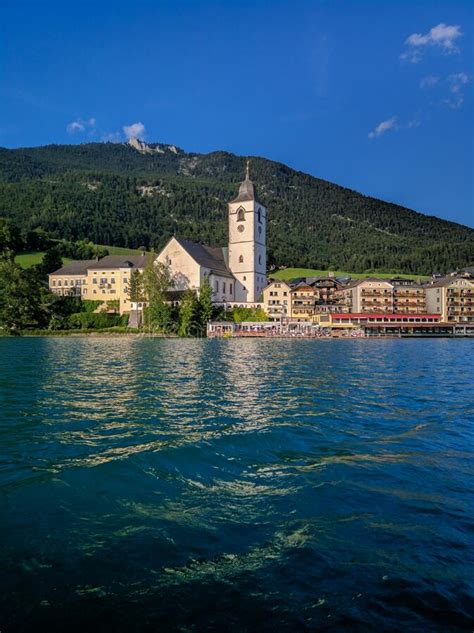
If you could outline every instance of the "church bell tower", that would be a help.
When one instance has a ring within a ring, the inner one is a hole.
[[[267,210],[255,197],[254,185],[249,176],[249,161],[247,161],[246,174],[245,180],[241,183],[237,197],[229,203],[229,233],[228,264],[231,271],[236,278],[234,299],[236,302],[251,303],[258,302],[262,291],[266,284],[266,236]]]

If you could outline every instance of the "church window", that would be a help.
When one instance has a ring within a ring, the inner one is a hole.
[[[219,283],[217,279],[215,282],[215,291],[218,292],[219,292]]]
[[[243,263],[244,259],[243,260],[243,255],[240,255],[239,258],[239,263]]]
[[[222,291],[224,294],[226,291],[226,282],[223,282],[223,286]]]
[[[231,282],[229,285],[229,293],[232,294],[233,290],[233,286]]]
[[[237,212],[237,221],[244,221],[245,219],[245,211],[243,207],[240,207]]]
[[[261,210],[259,207],[257,215],[258,217],[258,222],[261,223]]]
[[[258,260],[259,264],[263,263],[262,262],[261,259],[261,255],[259,255]]]
[[[259,235],[261,235],[262,231],[262,227],[260,225],[258,228]]]
[[[246,281],[246,276],[243,276],[243,280]]]

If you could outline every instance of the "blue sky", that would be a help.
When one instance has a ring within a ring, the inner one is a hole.
[[[221,149],[243,154],[265,156],[327,180],[443,218],[474,226],[473,155],[473,0],[281,1],[228,1],[80,2],[0,1],[0,146],[8,147],[123,139],[135,129],[144,140],[176,144],[188,151],[206,152]]]

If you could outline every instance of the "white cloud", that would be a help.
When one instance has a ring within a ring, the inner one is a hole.
[[[409,36],[405,41],[406,49],[400,56],[401,59],[416,63],[420,61],[427,47],[435,47],[440,49],[445,53],[452,53],[460,51],[455,43],[462,34],[459,25],[448,25],[441,23],[430,29],[426,34],[414,33]]]
[[[86,130],[84,124],[79,121],[73,121],[67,125],[67,129],[68,133],[73,133],[77,131],[82,131]]]
[[[368,135],[369,138],[376,138],[381,136],[387,131],[391,129],[397,129],[396,121],[398,117],[394,116],[378,124],[373,131],[371,131]]]
[[[447,80],[450,86],[450,91],[453,93],[459,93],[464,85],[469,84],[469,78],[467,74],[463,72],[455,73],[448,76]]]
[[[433,87],[435,85],[439,82],[439,77],[431,75],[424,77],[420,80],[420,88],[424,89]]]
[[[443,100],[443,104],[444,104],[453,109],[459,108],[463,105],[464,101],[463,87],[470,82],[470,78],[465,72],[453,73],[447,77],[446,82],[448,83],[449,89],[452,95],[451,97]]]
[[[85,120],[80,119],[71,122],[67,125],[66,129],[69,134],[73,134],[76,132],[84,132],[88,128],[90,129],[95,127],[96,122],[96,118],[92,118]]]
[[[123,131],[127,139],[134,137],[139,138],[139,137],[143,138],[145,133],[145,128],[144,123],[138,122],[127,126],[123,126]]]

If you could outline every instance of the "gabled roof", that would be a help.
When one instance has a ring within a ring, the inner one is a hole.
[[[145,268],[149,260],[149,256],[143,255],[108,255],[97,261],[93,261],[92,265],[88,266],[88,270],[100,270],[121,268],[140,269]]]
[[[97,263],[96,260],[79,260],[75,261],[72,261],[67,264],[54,272],[50,273],[52,275],[86,275],[89,266]]]
[[[427,289],[432,288],[436,288],[445,287],[450,285],[455,282],[461,280],[473,284],[474,280],[461,276],[456,276],[450,275],[442,278],[423,287]]]
[[[175,239],[182,247],[199,265],[209,269],[212,274],[234,278],[233,275],[228,267],[224,253],[224,249],[221,247],[212,247],[175,237]]]
[[[313,292],[314,292],[314,288],[312,286],[305,282],[301,282],[292,288],[292,292],[302,290],[307,290]]]

